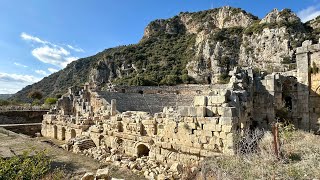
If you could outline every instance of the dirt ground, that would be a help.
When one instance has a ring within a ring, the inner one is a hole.
[[[10,157],[16,155],[22,154],[23,151],[31,149],[40,150],[46,149],[48,151],[48,155],[52,157],[53,161],[53,165],[55,168],[60,167],[65,169],[68,175],[67,179],[80,179],[84,173],[89,172],[94,172],[99,168],[108,166],[111,170],[111,176],[114,178],[135,180],[133,179],[145,179],[142,175],[137,175],[126,169],[121,169],[114,167],[109,164],[100,163],[91,158],[87,157],[83,155],[75,154],[64,150],[55,144],[61,144],[61,142],[55,141],[54,144],[51,144],[51,140],[43,138],[31,138],[27,136],[6,131],[2,129],[0,131],[0,157]]]

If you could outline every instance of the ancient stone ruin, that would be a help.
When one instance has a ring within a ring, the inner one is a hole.
[[[57,139],[67,142],[71,139],[86,137],[75,144],[69,143],[81,151],[93,147],[105,147],[109,149],[116,149],[122,153],[131,156],[142,157],[146,156],[156,161],[171,164],[178,161],[196,163],[206,157],[224,154],[233,155],[236,151],[235,141],[241,133],[247,129],[261,128],[269,129],[272,123],[278,120],[283,110],[287,110],[286,118],[298,128],[309,131],[319,131],[320,100],[319,96],[320,78],[319,73],[312,72],[309,68],[320,67],[320,44],[312,45],[311,41],[305,41],[302,46],[296,50],[296,59],[297,69],[292,71],[268,74],[261,72],[255,72],[250,68],[236,68],[228,74],[231,76],[229,84],[193,85],[186,85],[165,87],[113,87],[108,90],[102,90],[94,82],[86,83],[83,88],[70,88],[68,93],[63,96],[44,118],[41,132],[43,136]]]

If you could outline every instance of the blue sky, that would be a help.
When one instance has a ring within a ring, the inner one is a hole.
[[[5,93],[14,93],[26,86],[40,80],[44,77],[64,67],[70,62],[79,58],[93,55],[105,49],[119,45],[132,44],[137,43],[142,36],[145,26],[151,21],[160,18],[168,18],[186,11],[193,12],[227,5],[235,7],[239,7],[261,18],[263,17],[274,8],[282,9],[289,8],[296,12],[304,21],[315,17],[320,14],[320,0],[156,0],[46,0],[0,0],[0,94]]]

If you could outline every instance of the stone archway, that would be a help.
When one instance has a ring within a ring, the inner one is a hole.
[[[54,131],[53,134],[54,139],[57,139],[57,127],[58,126],[54,125],[53,130]]]
[[[137,157],[148,156],[149,156],[150,149],[145,145],[143,144],[141,144],[137,146]]]
[[[73,129],[71,129],[71,138],[75,138],[76,136],[76,131]]]
[[[65,127],[62,127],[62,129],[61,140],[65,140],[65,135],[66,131]]]

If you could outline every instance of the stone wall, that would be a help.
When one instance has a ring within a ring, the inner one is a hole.
[[[302,43],[302,47],[297,48],[296,58],[297,60],[297,76],[299,84],[298,89],[298,100],[299,106],[298,113],[301,114],[300,128],[308,130],[318,131],[320,126],[320,109],[319,86],[319,73],[316,69],[319,67],[320,63],[319,59],[320,55],[320,44],[314,44],[310,41],[306,41]],[[314,69],[313,73],[310,69]]]
[[[210,90],[201,86],[193,86],[193,90],[188,93],[173,93],[166,91],[159,92],[157,87],[147,92],[135,93],[132,89],[128,92],[102,92],[96,87],[86,84],[84,88],[77,93],[70,92],[59,99],[55,108],[51,109],[49,113],[45,115],[42,125],[42,136],[67,141],[75,137],[90,137],[96,146],[105,146],[131,156],[148,156],[152,159],[170,164],[176,161],[191,162],[195,163],[206,157],[224,154],[235,154],[235,136],[250,125],[249,118],[252,107],[252,99],[250,91],[252,81],[247,71],[236,69],[230,72],[232,76],[229,84],[224,85],[210,86]]]

